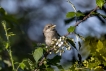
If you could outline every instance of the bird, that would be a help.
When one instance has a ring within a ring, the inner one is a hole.
[[[45,43],[47,46],[49,46],[49,47],[54,47],[55,50],[57,54],[59,51],[61,56],[61,52],[64,52],[64,48],[66,48],[66,51],[67,49],[70,50],[71,47],[70,44],[68,44],[68,42],[67,43],[64,36],[61,36],[58,33],[55,27],[57,26],[53,24],[46,24],[46,26],[44,27],[43,32],[45,38]],[[62,49],[62,50],[58,50],[58,49]],[[64,46],[65,46],[65,47]]]
[[[77,60],[77,57],[76,56],[81,55],[79,53],[78,54],[76,49],[71,44],[69,44],[69,42],[66,41],[66,43],[68,44],[67,46],[66,45],[64,46],[64,43],[65,41],[60,41],[60,42],[63,42],[62,46],[59,47],[59,44],[58,45],[56,44],[57,46],[55,46],[60,48],[64,47],[65,49],[62,49],[66,51],[64,53],[62,53],[62,58],[61,59],[60,64],[64,66],[64,64],[67,64],[68,63],[70,64],[69,62],[69,60],[74,60],[75,57],[75,60]],[[53,40],[53,39],[56,39],[57,40],[57,43],[60,38],[62,40],[61,38],[63,37],[60,36],[57,31],[55,27],[56,27],[56,25],[50,23],[50,24],[46,24],[43,30],[43,33],[45,38],[45,42],[47,46],[54,46],[51,44]],[[67,46],[69,47],[69,50],[68,51],[66,50]],[[66,62],[64,62],[64,59]],[[80,59],[81,57],[79,58]],[[72,49],[70,50],[70,49]],[[61,38],[60,37],[61,37]],[[76,53],[75,53],[76,52]],[[71,55],[71,56],[70,55]],[[70,56],[70,57],[69,56]],[[62,61],[63,60],[63,61]]]
[[[60,36],[57,32],[55,28],[57,26],[53,24],[46,24],[46,25],[43,30],[43,33],[45,38],[45,42],[47,46],[52,46],[52,44],[51,44],[54,38],[55,39],[59,39]]]

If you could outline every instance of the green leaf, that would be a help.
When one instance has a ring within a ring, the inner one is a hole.
[[[67,38],[67,41],[76,49],[75,43],[71,40],[72,39]]]
[[[52,68],[46,68],[46,71],[54,71],[54,69]]]
[[[76,15],[77,17],[84,16],[86,16],[81,12],[77,12]]]
[[[53,59],[48,59],[47,62],[48,67],[50,67],[50,65],[57,66],[59,70],[60,69],[63,69],[61,65],[60,66],[60,62],[61,56],[56,55]]]
[[[57,56],[59,55],[56,56],[52,59],[48,59],[48,65],[56,65],[56,67],[58,62],[59,64],[61,57],[62,56]]]
[[[75,12],[68,12],[66,15],[67,18],[70,18],[75,16]]]
[[[104,0],[96,0],[97,7],[98,5],[101,9],[104,4]]]
[[[86,16],[82,13],[80,12],[74,13],[76,12],[69,12],[66,14],[66,18],[71,18],[77,16],[77,17],[82,16]]]
[[[100,13],[98,13],[92,12],[92,15],[101,16],[104,18],[106,18],[106,15],[104,15]]]
[[[75,28],[75,26],[70,26],[67,30],[69,33],[74,32]]]
[[[27,59],[28,64],[30,65],[30,69],[32,70],[36,69],[34,68],[37,67],[35,63],[29,59]]]
[[[42,57],[43,53],[43,49],[41,48],[37,48],[34,52],[33,56],[36,62],[38,62],[38,60]]]
[[[103,47],[103,43],[99,40],[97,44],[97,48],[96,51],[99,52]]]
[[[23,69],[27,66],[23,63],[20,63],[20,64],[21,69],[25,70]]]
[[[13,32],[9,32],[8,34],[9,38],[10,36],[14,36],[15,34]]]
[[[98,13],[99,15],[106,19],[106,15],[105,15]]]
[[[4,16],[5,14],[6,16],[6,13],[4,9],[0,7],[0,14]]]
[[[7,42],[5,46],[6,49],[10,48],[9,47],[9,43]]]

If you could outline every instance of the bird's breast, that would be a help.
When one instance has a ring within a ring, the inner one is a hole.
[[[57,39],[58,38],[56,33],[53,31],[52,32],[48,32],[44,33],[45,37],[45,43],[49,46],[53,45],[51,44],[53,39]]]
[[[50,39],[46,39],[45,41],[48,46],[51,46],[52,41],[50,40],[52,39],[48,40]]]

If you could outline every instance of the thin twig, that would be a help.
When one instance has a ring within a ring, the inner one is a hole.
[[[42,66],[43,63],[45,59],[49,54],[50,52],[54,50],[54,48],[52,48],[48,50],[44,55],[44,56],[38,64],[38,67]],[[38,68],[34,70],[34,71],[38,71]]]
[[[91,14],[99,8],[98,6],[94,9],[86,16],[81,20],[75,23],[75,27],[79,25],[80,23],[84,21],[88,18],[89,18]],[[71,33],[68,33],[64,36],[67,36]]]
[[[4,21],[2,21],[2,23],[5,33],[7,41],[6,44],[9,44],[4,48],[7,50],[10,57],[10,59],[12,66],[12,70],[15,71],[15,69],[13,57],[10,44],[10,39],[8,35],[8,30],[6,26],[6,22]]]
[[[75,13],[77,13],[77,11],[73,3],[69,0],[68,1],[71,5],[74,10]],[[76,14],[75,15],[76,17]]]
[[[91,14],[99,8],[98,6],[94,9],[86,16],[81,20],[74,25],[77,26],[82,22],[86,20],[86,19],[90,17]]]
[[[76,16],[77,12],[76,7],[74,5],[70,0],[66,1],[69,2],[74,10],[75,14],[76,21],[77,23],[77,14]]]

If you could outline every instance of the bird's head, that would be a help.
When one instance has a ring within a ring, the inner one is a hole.
[[[51,32],[55,30],[56,25],[52,24],[48,24],[44,27],[43,32]]]

